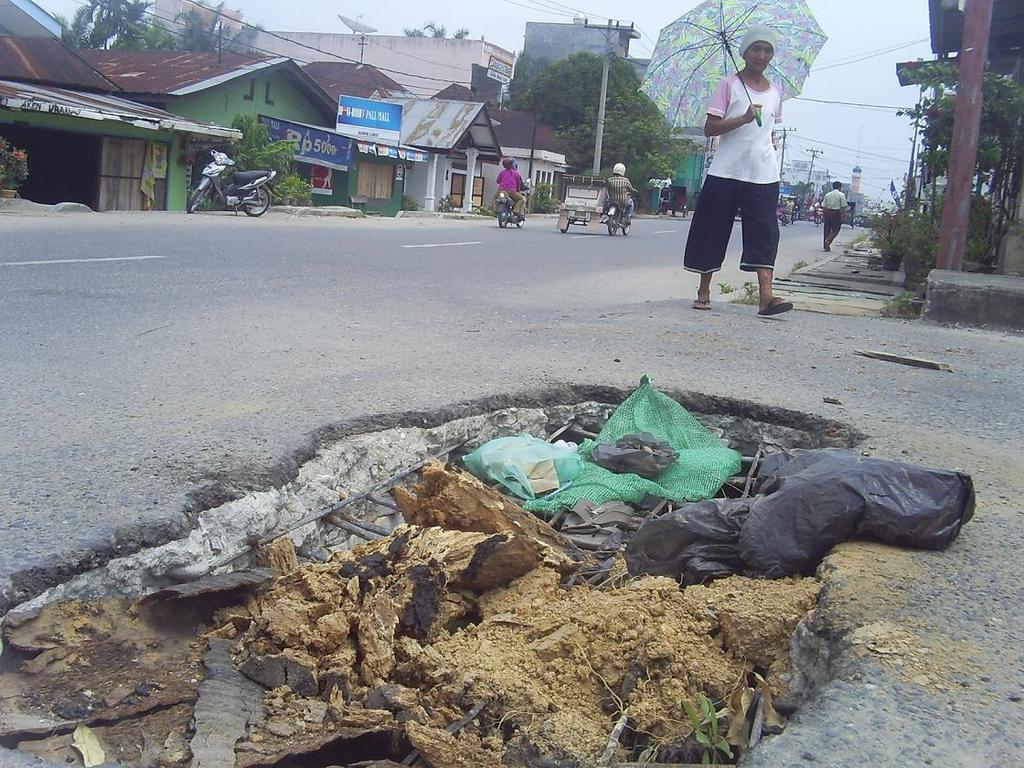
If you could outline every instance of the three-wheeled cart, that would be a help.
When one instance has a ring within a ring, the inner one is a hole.
[[[560,213],[557,226],[562,233],[566,233],[572,225],[596,229],[602,225],[601,216],[605,200],[605,187],[603,178],[578,177],[574,179],[567,179],[564,200],[560,208]]]

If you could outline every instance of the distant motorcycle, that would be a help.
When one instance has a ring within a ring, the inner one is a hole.
[[[268,184],[278,175],[272,170],[236,171],[231,175],[228,185],[224,185],[221,178],[227,169],[235,166],[235,162],[225,154],[216,150],[210,150],[213,160],[203,170],[201,180],[189,198],[186,211],[191,214],[203,203],[212,192],[217,203],[223,208],[236,211],[241,210],[248,216],[257,217],[263,215],[269,208],[272,201]]]
[[[496,200],[496,217],[500,228],[507,228],[510,224],[514,224],[518,228],[522,228],[525,223],[525,215],[516,212],[514,208],[515,204],[511,196],[505,191],[499,191]]]

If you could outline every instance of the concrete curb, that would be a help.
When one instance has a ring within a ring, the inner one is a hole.
[[[938,323],[957,324],[975,327],[989,327],[1017,331],[1024,330],[1024,278],[1000,275],[957,272],[945,270],[933,270],[928,277],[923,319]]]
[[[423,219],[456,220],[482,220],[492,218],[489,216],[485,216],[477,214],[461,212],[446,212],[414,211],[400,211],[396,214],[396,218]]]
[[[269,210],[274,213],[290,215],[298,217],[329,217],[358,219],[367,217],[364,212],[356,209],[340,206],[274,206]]]

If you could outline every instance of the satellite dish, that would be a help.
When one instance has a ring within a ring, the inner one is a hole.
[[[360,34],[370,34],[378,31],[378,30],[362,23],[357,19],[353,19],[339,14],[338,17],[353,33]]]

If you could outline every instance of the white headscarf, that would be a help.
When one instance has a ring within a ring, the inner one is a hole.
[[[776,31],[764,25],[755,25],[748,29],[741,42],[739,50],[739,53],[742,58],[750,46],[757,42],[766,42],[770,44],[774,50],[778,48],[779,35]]]

